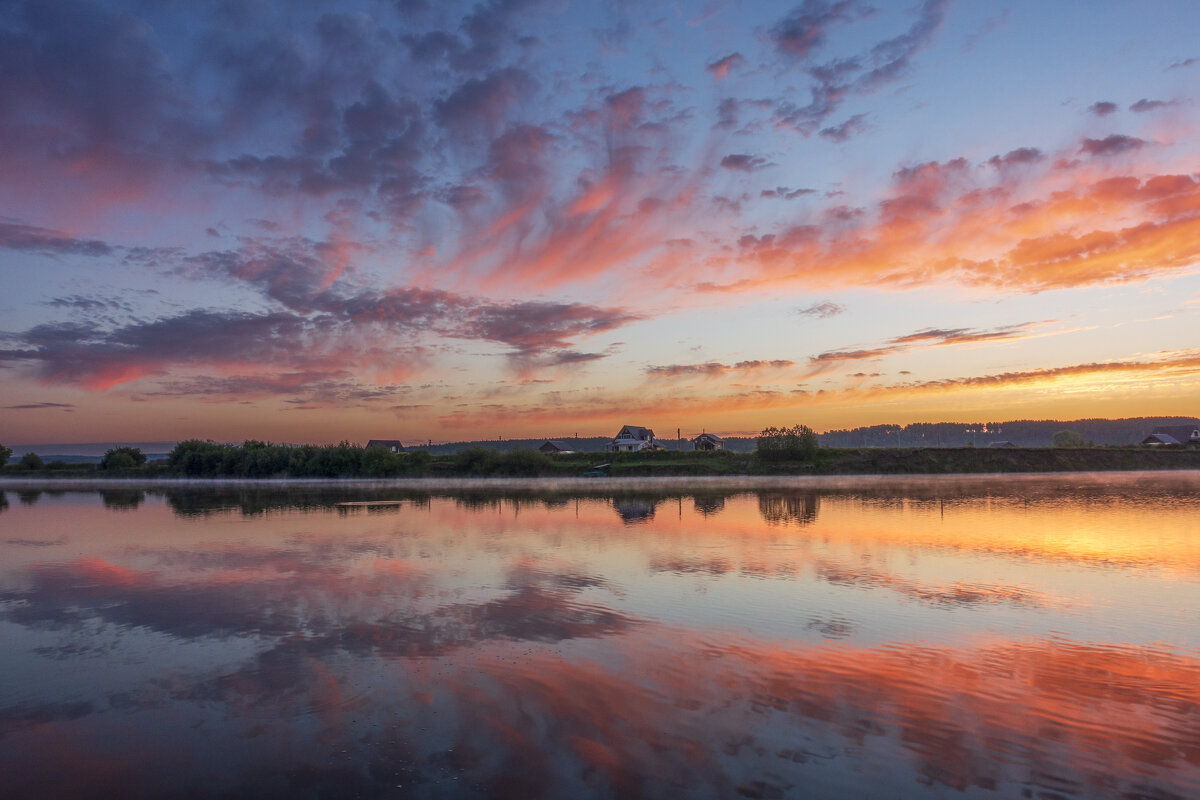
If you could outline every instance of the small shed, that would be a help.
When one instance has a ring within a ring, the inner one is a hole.
[[[1140,442],[1143,445],[1148,446],[1181,445],[1180,441],[1171,435],[1166,433],[1152,433]]]
[[[1008,440],[997,440],[989,443],[988,447],[993,448],[1015,448],[1018,446]]]
[[[404,452],[404,448],[400,440],[385,440],[371,439],[366,445],[367,450],[373,447],[381,447],[385,448],[392,453],[399,453]]]
[[[550,454],[565,454],[574,452],[568,445],[561,441],[555,440],[547,440],[538,448],[539,452]]]
[[[694,451],[714,451],[723,450],[723,442],[722,438],[716,435],[705,432],[691,440]]]

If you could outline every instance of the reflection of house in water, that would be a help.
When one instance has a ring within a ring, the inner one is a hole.
[[[724,495],[697,495],[693,497],[695,511],[705,516],[718,513],[724,509],[726,499]]]
[[[661,498],[614,497],[612,502],[614,508],[623,521],[628,524],[645,521],[653,518],[658,504],[662,502]]]
[[[815,492],[797,492],[785,493],[763,492],[758,497],[760,513],[765,521],[772,524],[784,524],[795,522],[802,525],[814,522],[818,515],[820,496]]]

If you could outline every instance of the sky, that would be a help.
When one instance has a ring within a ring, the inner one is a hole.
[[[317,442],[395,438],[408,442],[611,435],[624,423],[651,426],[662,436],[752,435],[768,425],[806,424],[819,431],[881,423],[1200,414],[1200,42],[1200,4],[1190,1],[980,2],[976,0],[737,2],[317,0],[0,1],[0,443],[203,439]]]

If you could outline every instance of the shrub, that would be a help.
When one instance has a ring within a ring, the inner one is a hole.
[[[405,458],[402,454],[393,453],[386,447],[378,445],[364,449],[361,460],[362,470],[365,475],[372,477],[391,477],[400,474],[404,466]]]
[[[100,465],[102,469],[128,469],[144,465],[147,459],[139,448],[131,447],[119,447],[107,450],[101,460]]]
[[[1074,448],[1083,447],[1085,443],[1082,435],[1074,431],[1064,430],[1054,434],[1052,438],[1052,444],[1054,447],[1067,448]]]
[[[533,449],[517,448],[501,456],[498,460],[493,471],[502,475],[532,477],[552,473],[554,469],[554,463],[550,456]]]
[[[23,455],[18,464],[22,469],[31,470],[41,470],[44,466],[43,459],[35,453],[31,452]]]
[[[454,465],[457,471],[478,475],[487,475],[493,472],[500,458],[500,453],[493,449],[475,445],[458,452],[454,459]]]
[[[756,452],[761,458],[768,460],[811,460],[815,456],[819,446],[816,434],[806,425],[798,424],[790,428],[766,427],[757,439]]]

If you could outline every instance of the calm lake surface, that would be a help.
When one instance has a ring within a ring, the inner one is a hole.
[[[419,490],[390,486],[171,488],[44,491],[8,485],[0,510],[0,771],[4,797],[810,798],[1196,798],[1200,787],[1200,473],[779,481],[761,489],[748,484],[574,484]]]

